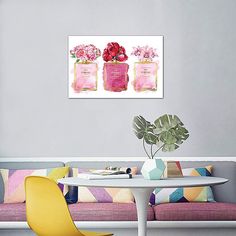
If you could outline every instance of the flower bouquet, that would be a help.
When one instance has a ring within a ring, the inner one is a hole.
[[[97,73],[98,67],[96,62],[95,61],[100,55],[101,57],[101,51],[96,47],[92,44],[86,45],[82,44],[73,48],[70,52],[71,57],[76,59],[75,63],[74,64],[74,81],[72,84],[72,86],[75,92],[80,92],[86,90],[90,90],[94,91],[97,90]]]
[[[158,64],[157,62],[153,62],[153,58],[158,57],[158,55],[155,49],[151,47],[147,46],[142,47],[138,46],[139,47],[133,47],[133,51],[132,51],[131,55],[135,56],[138,58],[139,62],[135,62],[134,69],[134,83],[133,83],[135,91],[139,92],[142,91],[149,90],[153,90],[153,91],[157,90],[157,76]]]
[[[129,67],[127,63],[123,63],[129,58],[126,54],[125,48],[121,46],[116,42],[112,42],[107,44],[107,46],[104,50],[103,55],[102,54],[104,62],[105,60],[103,71],[104,89],[108,91],[115,92],[120,92],[126,90],[127,90],[129,77],[128,79],[128,69]]]

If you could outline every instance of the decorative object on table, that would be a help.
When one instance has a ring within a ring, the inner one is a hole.
[[[174,188],[156,188],[152,194],[150,198],[150,204],[154,205],[164,203],[190,202],[215,202],[213,194],[211,187],[207,186],[204,186],[200,187],[196,187]],[[207,167],[189,168],[183,168],[182,171],[184,176],[211,176],[213,167],[211,166],[205,166]]]
[[[145,179],[149,179],[156,180],[161,179],[161,178],[163,175],[164,171],[166,167],[164,162],[160,159],[149,159],[145,161],[141,169],[141,172],[143,176]]]
[[[132,193],[130,189],[126,188],[98,188],[82,187],[78,187],[77,191],[78,193],[78,202],[97,202],[110,203],[114,202],[121,203],[132,203],[134,202],[134,198]],[[88,173],[91,169],[72,168],[72,176],[77,178],[78,174],[80,174],[84,173]],[[132,175],[138,174],[137,173],[137,167],[130,167],[131,169]]]
[[[131,169],[132,168],[126,168],[119,167],[121,168],[115,167],[106,167],[108,168],[104,169],[89,170],[89,172],[85,173],[81,173],[77,175],[78,178],[89,179],[93,180],[100,179],[128,179],[132,178]]]
[[[77,175],[78,178],[94,180],[111,179],[128,179],[132,178],[132,174],[105,174],[89,173],[82,173]]]
[[[164,61],[163,57],[164,51],[163,44],[164,36],[68,36],[68,92],[69,98],[163,98],[164,94]],[[93,45],[99,50],[87,50],[86,46]],[[134,46],[138,46],[135,51]],[[97,73],[97,79],[94,78]],[[141,48],[140,55],[138,55]],[[131,80],[132,84],[128,81]],[[131,56],[132,52],[134,56]],[[89,75],[94,74],[94,76]]]
[[[108,43],[106,48],[104,49],[102,57],[105,62],[104,64],[103,71],[104,89],[108,91],[115,92],[119,92],[127,90],[129,78],[128,75],[128,70],[129,66],[127,63],[123,63],[129,58],[127,57],[125,48],[117,43],[118,42],[112,42]]]
[[[116,173],[116,171],[119,172],[119,171],[125,173],[131,173],[131,168],[127,167],[116,167],[108,166],[104,168],[106,169],[105,170],[115,171]]]
[[[87,45],[81,44],[77,46],[70,50],[70,53],[72,58],[76,59],[75,63],[74,64],[74,80],[72,84],[72,86],[75,92],[88,91],[93,91],[97,90],[97,73],[98,67],[96,62],[95,61],[100,55],[101,57],[101,50],[96,47],[92,44]]]
[[[112,175],[127,174],[131,174],[131,168],[127,167],[114,167],[110,166],[100,170],[95,169],[97,170],[91,170],[90,172],[94,174],[105,175]]]
[[[147,46],[142,46],[144,47],[136,46],[138,47],[133,47],[133,51],[132,51],[131,55],[135,56],[138,58],[139,62],[135,62],[134,67],[134,79],[133,83],[135,91],[139,92],[148,90],[155,91],[157,90],[157,82],[158,78],[157,77],[158,65],[158,61],[153,61],[154,57],[158,57],[157,50],[155,48]]]
[[[57,167],[59,168],[38,169],[0,169],[0,173],[2,177],[4,185],[4,203],[23,203],[25,200],[25,192],[24,181],[27,176],[45,176],[55,181],[55,182],[59,179],[64,177],[68,174],[69,170],[69,167]],[[60,187],[63,192],[64,189],[64,185],[57,185]]]
[[[155,120],[153,124],[146,120],[141,116],[135,116],[133,120],[133,128],[134,132],[138,139],[142,140],[143,147],[146,154],[150,159],[154,159],[155,155],[161,150],[164,152],[170,152],[176,150],[183,142],[185,140],[189,137],[189,133],[180,119],[175,115],[169,115],[165,114]],[[144,164],[142,168],[141,172],[144,176],[144,178],[151,178],[152,175],[146,173],[151,171],[155,173],[155,169],[150,170],[150,164]],[[162,176],[165,170],[162,168],[163,164],[160,164],[161,168],[163,171]],[[156,169],[157,172],[160,173],[160,169]],[[147,149],[147,144],[149,148],[149,152]],[[154,167],[157,165],[153,162]]]
[[[167,161],[165,162],[166,168],[164,172],[164,178],[174,178],[183,177],[182,169],[179,161]]]

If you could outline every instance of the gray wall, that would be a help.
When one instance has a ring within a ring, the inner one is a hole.
[[[236,26],[236,0],[230,0],[122,0],[117,1],[105,0],[49,0],[0,0],[0,156],[144,156],[140,141],[133,135],[131,125],[133,116],[141,114],[151,121],[164,113],[178,114],[189,130],[191,136],[181,148],[175,152],[166,154],[170,156],[236,156],[236,94],[235,90],[236,84]],[[165,75],[164,99],[67,99],[67,35],[164,35]]]

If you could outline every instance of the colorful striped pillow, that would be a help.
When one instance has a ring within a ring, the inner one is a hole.
[[[213,194],[211,187],[207,186],[205,187],[199,187],[177,188],[156,188],[152,194],[150,198],[150,203],[151,205],[155,205],[163,203],[167,203],[188,202],[215,202]],[[207,167],[194,168],[190,168],[182,169],[183,175],[186,176],[211,176],[212,170],[212,166],[205,166]]]
[[[132,193],[130,189],[124,188],[110,188],[82,187],[78,187],[78,196],[77,201],[80,202],[95,202],[110,203],[114,202],[119,203],[132,203],[134,202],[134,198]],[[72,168],[72,173],[73,177],[77,177],[79,172],[80,173],[88,172],[90,170],[77,168]],[[133,175],[137,174],[138,167],[131,167],[131,172]]]
[[[25,177],[30,176],[46,176],[51,179],[55,181],[57,181],[57,179],[62,178],[66,175],[67,175],[69,171],[69,167],[58,167],[60,168],[40,169],[17,169],[19,170],[11,169],[0,169],[0,173],[1,173],[4,185],[4,203],[23,203],[25,200],[25,194],[24,183]],[[59,185],[59,186],[63,192],[63,185]]]

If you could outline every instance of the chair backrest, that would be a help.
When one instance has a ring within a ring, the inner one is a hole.
[[[63,195],[61,191],[55,182],[45,177],[34,176],[30,176],[25,178],[26,204],[26,211],[27,221],[30,227],[37,235],[42,236],[84,236],[76,227],[73,222],[68,208]]]

